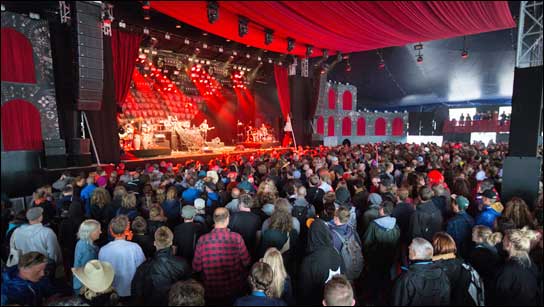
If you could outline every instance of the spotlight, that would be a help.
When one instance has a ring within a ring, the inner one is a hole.
[[[152,50],[151,53],[152,55],[156,55],[159,53],[155,50]]]
[[[239,21],[238,25],[239,35],[241,37],[245,36],[248,32],[248,24],[249,20],[245,17],[243,16],[239,16]]]
[[[261,57],[259,56],[258,55],[257,59],[260,63],[261,60]]]
[[[203,43],[203,48],[205,49],[209,48],[208,47],[207,43]]]
[[[421,50],[423,49],[423,45],[420,43],[415,45],[414,46],[414,50]]]
[[[146,59],[146,55],[142,53],[142,54],[139,55],[139,58],[142,59]]]
[[[224,49],[223,51],[223,47],[219,47],[218,50],[220,53],[223,53]]]
[[[40,19],[40,15],[36,13],[32,12],[29,12],[29,17],[32,19],[38,20]],[[106,22],[106,20],[109,20],[111,24],[111,20],[110,20],[107,18],[103,21]]]
[[[277,64],[280,66],[282,66],[283,65],[281,61]]]
[[[270,58],[268,58],[268,63],[271,63],[269,64],[273,63],[272,59]]]
[[[273,33],[274,31],[270,29],[266,29],[265,32],[265,45],[268,45],[272,43],[273,39]]]
[[[144,49],[144,53],[150,53],[150,50],[148,49]]]
[[[237,56],[237,51],[233,51],[232,54],[233,56]]]
[[[150,1],[142,1],[142,9],[146,10],[150,10]]]
[[[382,70],[385,68],[385,63],[382,59],[378,65],[378,67],[381,71]]]
[[[175,26],[177,29],[181,28],[181,26],[182,25],[178,24]]]
[[[151,19],[150,16],[149,10],[145,10],[143,11],[144,13],[144,20],[149,21]]]
[[[165,34],[165,39],[170,40],[171,38],[170,34],[167,32]]]
[[[209,34],[207,32],[202,32],[204,33],[201,35],[206,36]]]
[[[144,27],[143,32],[145,35],[149,35],[149,33],[150,33],[148,28],[146,27]]]
[[[311,45],[307,45],[306,50],[306,57],[310,57],[313,52],[313,46]]]
[[[246,56],[247,60],[248,59],[251,57],[249,53],[247,53]]]
[[[1,11],[5,11],[6,9],[4,5],[5,4],[1,4]]]
[[[200,49],[198,48],[199,47],[195,48],[195,54],[199,54],[200,53]]]
[[[208,60],[206,61],[206,65],[210,65],[211,62]]]
[[[207,8],[207,14],[209,23],[213,24],[218,19],[219,15],[219,5],[217,1],[208,1]]]
[[[288,38],[287,41],[287,51],[290,52],[294,49],[295,45],[295,40],[292,38]]]
[[[190,43],[189,39],[187,38],[185,38],[184,43],[184,44],[189,45]]]
[[[118,26],[121,28],[126,28],[126,24],[122,19],[120,22],[119,20]]]
[[[420,54],[417,58],[417,63],[419,64],[423,62],[423,56],[421,55]]]
[[[464,59],[468,58],[469,55],[467,50],[463,50],[461,54],[462,59]]]

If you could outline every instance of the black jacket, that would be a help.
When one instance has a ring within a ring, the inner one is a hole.
[[[321,305],[323,297],[323,288],[327,280],[336,274],[345,273],[345,269],[343,260],[339,253],[334,249],[330,232],[324,222],[317,218],[311,225],[308,235],[308,246],[307,250],[309,254],[305,257],[301,265],[298,287],[298,295],[299,305]]]
[[[156,249],[154,245],[154,236],[153,236],[146,234],[140,235],[142,234],[134,234],[132,241],[133,242],[138,244],[142,249],[146,258],[147,259],[151,258],[156,251]]]
[[[469,271],[463,267],[463,260],[458,258],[451,259],[447,259],[436,261],[436,265],[443,269],[447,276],[450,282],[451,290],[451,304],[454,306],[475,306],[475,304],[469,293],[469,288],[471,280],[471,275]]]
[[[397,219],[397,223],[400,229],[401,234],[400,241],[409,244],[409,232],[408,234],[410,219],[412,215],[415,211],[414,206],[408,203],[402,202],[397,204],[396,204],[391,215]]]
[[[434,263],[419,262],[411,265],[407,271],[396,280],[393,291],[393,300],[392,305],[397,306],[448,306],[450,303],[450,283],[446,274],[439,266]]]
[[[174,244],[177,248],[176,255],[182,257],[190,263],[192,263],[194,255],[196,244],[201,236],[205,234],[206,230],[203,224],[199,223],[191,222],[187,222],[177,226],[174,230]]]
[[[369,270],[377,271],[387,275],[395,260],[399,244],[400,232],[399,228],[396,224],[396,219],[388,216],[379,218],[371,222],[363,237],[363,253],[365,257],[366,265]]]
[[[416,207],[416,211],[411,215],[408,232],[410,241],[414,238],[419,237],[423,238],[432,243],[432,239],[435,233],[442,230],[442,225],[443,221],[442,214],[438,208],[434,205],[432,201],[428,201],[428,202],[420,204]]]
[[[528,265],[524,265],[516,258],[507,260],[505,264],[499,271],[496,278],[495,289],[495,300],[492,304],[500,306],[536,306],[542,304],[542,274],[532,262]]]
[[[153,258],[149,259],[140,265],[137,270],[132,281],[131,289],[131,293],[134,299],[134,303],[138,305],[157,306],[168,306],[168,292],[172,284],[180,280],[184,280],[191,277],[192,270],[186,260],[172,255],[172,248],[166,248],[156,252]]]

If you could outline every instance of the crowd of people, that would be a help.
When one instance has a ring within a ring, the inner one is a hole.
[[[193,161],[175,165],[166,161],[129,171],[121,164],[111,167],[98,167],[95,172],[77,174],[65,173],[54,183],[35,190],[32,206],[18,213],[6,198],[2,196],[2,305],[111,306],[124,305],[181,306],[224,305],[249,306],[323,305],[330,306],[367,305],[424,306],[542,305],[543,204],[541,179],[538,201],[528,204],[521,197],[501,198],[503,160],[507,152],[507,145],[447,143],[441,145],[383,143],[279,150],[248,157],[227,155],[204,163]]]
[[[476,113],[472,118],[468,112],[465,118],[464,112],[463,114],[462,112],[459,118],[459,124],[462,125],[469,123],[473,121],[488,120],[493,120],[493,115],[490,111],[486,112],[480,112]],[[499,123],[502,127],[503,126],[505,122],[511,120],[511,114],[507,114],[504,110],[498,117]]]

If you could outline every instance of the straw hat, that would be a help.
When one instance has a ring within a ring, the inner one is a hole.
[[[81,282],[84,285],[91,290],[97,293],[103,292],[111,287],[114,277],[114,271],[112,265],[108,262],[101,261],[97,260],[90,260],[84,267],[76,268],[72,268],[73,273]]]

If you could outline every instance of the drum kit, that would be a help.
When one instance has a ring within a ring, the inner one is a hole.
[[[274,142],[275,140],[274,134],[272,129],[263,124],[260,128],[253,127],[249,125],[249,126],[246,127],[245,132],[245,137],[246,135],[245,141],[248,142]]]

